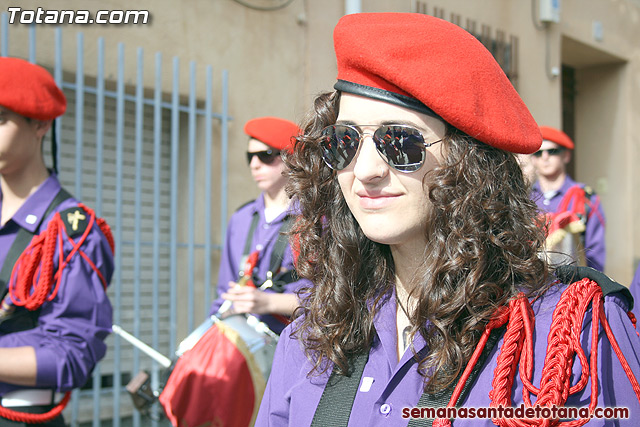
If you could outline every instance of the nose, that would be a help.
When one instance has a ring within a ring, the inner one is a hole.
[[[252,169],[256,169],[262,164],[258,158],[258,156],[257,155],[253,155],[249,164],[251,170]]]
[[[383,177],[387,174],[389,168],[387,164],[380,155],[377,150],[371,134],[362,133],[362,138],[359,151],[354,160],[354,174],[357,179],[363,182],[372,180]]]

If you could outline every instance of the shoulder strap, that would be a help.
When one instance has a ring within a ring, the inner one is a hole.
[[[275,274],[280,267],[282,262],[285,250],[289,243],[289,238],[286,233],[291,229],[293,224],[293,220],[292,216],[288,215],[284,220],[279,232],[277,239],[275,243],[270,262],[270,267],[269,271]]]
[[[286,248],[289,243],[289,239],[286,234],[291,228],[293,224],[293,218],[288,214],[283,221],[271,255],[269,270],[266,278],[262,278],[254,277],[254,282],[259,283],[267,281],[272,281],[271,289],[277,292],[283,292],[284,288],[281,286],[273,286],[276,272],[279,271]],[[253,216],[246,242],[243,254],[243,260],[250,254],[254,233],[259,220],[259,215],[257,211]],[[292,281],[293,275],[292,271],[287,273],[287,277],[292,279],[284,281]]]
[[[256,210],[252,216],[252,220],[246,240],[243,252],[243,257],[248,256],[251,251],[252,242],[253,240],[253,236],[257,227],[259,219],[259,214]]]
[[[585,278],[592,280],[598,284],[601,288],[604,296],[615,293],[622,293],[629,303],[629,310],[633,309],[634,303],[632,295],[627,287],[613,280],[603,273],[590,267],[571,265],[563,265],[556,268],[555,274],[563,283],[570,284]]]
[[[492,330],[487,342],[475,366],[465,384],[462,392],[458,400],[458,404],[463,403],[485,362],[488,356],[493,349],[506,329],[504,326]],[[435,408],[446,407],[452,395],[458,381],[456,380],[449,388],[433,394],[424,392],[418,402],[417,407],[428,407]],[[434,419],[426,418],[411,418],[407,427],[432,427]]]
[[[339,375],[334,368],[331,374],[326,385],[315,413],[312,422],[311,427],[344,427],[348,425],[349,420],[352,408],[365,366],[369,356],[368,352],[356,356],[349,359],[351,370],[351,374],[348,376]]]
[[[34,234],[24,228],[20,228],[12,245],[11,246],[0,271],[0,295],[4,296],[6,292],[6,287],[9,281],[14,265],[22,253],[27,247],[31,241],[34,235],[38,234],[44,219],[49,217],[53,210],[64,201],[72,197],[65,189],[61,188],[47,208],[44,214],[37,225]]]

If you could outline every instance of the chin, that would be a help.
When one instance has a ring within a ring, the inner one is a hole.
[[[256,184],[259,190],[264,191],[266,191],[269,187],[268,183],[267,183],[263,181],[259,181],[261,182],[257,182]]]
[[[407,240],[407,233],[399,232],[394,232],[390,230],[386,232],[381,232],[385,229],[379,227],[376,229],[371,229],[367,230],[363,229],[364,235],[372,241],[380,244],[391,245],[398,245],[402,243]]]

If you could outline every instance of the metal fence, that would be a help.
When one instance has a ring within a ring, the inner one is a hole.
[[[68,99],[67,113],[55,122],[59,143],[58,155],[59,177],[63,186],[105,218],[112,228],[116,244],[115,271],[108,293],[114,308],[114,322],[170,357],[176,349],[178,338],[193,330],[206,315],[212,298],[212,286],[221,244],[213,241],[212,235],[224,236],[227,219],[228,88],[228,72],[220,70],[220,93],[213,95],[213,68],[209,66],[199,76],[197,63],[188,62],[188,91],[180,88],[182,63],[179,58],[172,58],[170,69],[164,69],[162,53],[155,53],[153,68],[154,81],[145,81],[145,51],[138,47],[133,58],[127,57],[124,44],[117,45],[116,60],[105,64],[105,39],[99,38],[95,48],[95,74],[86,74],[84,35],[78,32],[75,41],[75,61],[68,61],[69,51],[60,28],[43,26],[37,32],[47,31],[54,40],[53,62],[41,65],[49,68]],[[154,388],[158,384],[161,367],[114,334],[108,338],[108,354],[95,369],[90,384],[75,392],[64,417],[72,425],[167,425],[166,421],[143,420],[133,408],[124,387],[130,378],[143,368],[151,371]],[[22,56],[38,64],[36,26],[18,30],[9,25],[7,13],[0,15],[0,56]],[[172,79],[171,90],[163,90],[163,76]],[[45,144],[45,156],[50,159],[49,144]],[[133,69],[136,76],[126,75],[126,69]],[[221,112],[213,112],[215,99]],[[136,65],[126,68],[124,63]]]

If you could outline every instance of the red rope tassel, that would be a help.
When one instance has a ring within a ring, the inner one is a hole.
[[[599,326],[602,326],[634,390],[636,397],[640,402],[640,386],[617,342],[604,313],[604,298],[600,286],[595,282],[585,278],[569,286],[564,292],[554,311],[539,389],[531,383],[533,371],[533,330],[535,318],[529,301],[521,294],[497,311],[492,320],[488,323],[470,360],[455,388],[447,407],[454,407],[468,378],[479,358],[493,329],[508,323],[498,358],[490,393],[492,407],[512,407],[511,395],[516,373],[520,375],[523,386],[523,400],[526,407],[533,407],[531,394],[538,396],[534,406],[563,407],[570,396],[583,390],[591,378],[590,412],[594,412],[598,402],[598,375],[597,371]],[[590,418],[561,422],[557,419],[492,419],[496,425],[504,427],[556,426],[575,427],[584,425]],[[591,353],[588,359],[581,344],[580,337],[584,316],[592,305]],[[582,369],[580,380],[572,387],[571,380],[573,361],[577,355]],[[433,427],[451,427],[451,421],[447,419],[435,419]]]
[[[101,280],[106,290],[107,284],[102,274],[92,261],[80,248],[96,223],[106,238],[112,251],[115,251],[114,239],[107,223],[101,218],[96,218],[95,212],[84,205],[78,205],[89,214],[89,223],[76,243],[70,236],[66,236],[73,248],[65,257],[63,249],[63,243],[66,232],[64,223],[59,212],[55,214],[49,223],[46,230],[33,238],[29,245],[15,263],[8,286],[8,290],[12,303],[16,306],[21,306],[31,311],[36,310],[41,307],[44,302],[53,300],[57,294],[61,282],[62,272],[76,253],[86,260]],[[45,423],[57,417],[64,409],[70,399],[70,392],[67,392],[62,400],[48,412],[41,414],[25,413],[8,409],[0,406],[0,416],[13,421],[27,423]],[[58,270],[54,271],[54,260],[56,247],[58,251]]]
[[[45,423],[52,420],[60,415],[70,400],[71,393],[67,392],[61,401],[53,408],[48,412],[40,414],[26,413],[13,410],[0,406],[0,416],[15,422],[34,424]]]

